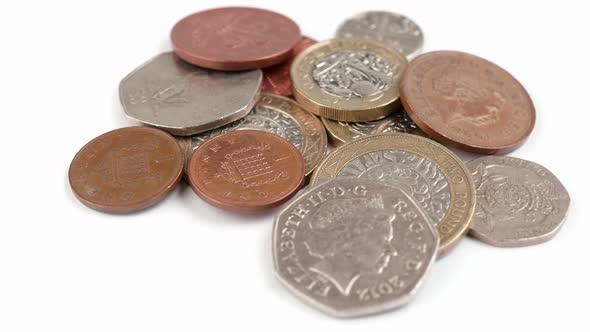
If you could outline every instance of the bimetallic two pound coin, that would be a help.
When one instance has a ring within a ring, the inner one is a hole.
[[[128,127],[111,131],[92,140],[81,149],[73,159],[69,169],[69,180],[72,190],[77,198],[86,205],[99,211],[114,213],[128,213],[140,210],[155,204],[163,199],[179,182],[183,166],[183,157],[181,149],[173,137],[166,133],[157,129],[146,127]]]
[[[187,160],[191,157],[194,150],[208,140],[220,134],[231,131],[248,129],[265,131],[279,136],[290,142],[302,153],[305,163],[306,176],[310,174],[325,155],[327,150],[327,137],[324,127],[318,118],[305,110],[294,101],[288,98],[270,94],[262,94],[260,99],[252,111],[245,117],[226,126],[183,139]]]
[[[470,234],[480,240],[489,244],[500,247],[521,247],[541,243],[549,240],[555,236],[565,221],[570,202],[570,197],[562,184],[552,173],[542,166],[532,162],[512,157],[502,156],[490,156],[476,159],[467,163],[467,168],[471,171],[477,194],[477,205],[471,227]]]
[[[423,54],[412,60],[402,78],[400,88],[401,98],[404,108],[412,119],[422,130],[438,141],[472,152],[487,154],[491,154],[513,150],[525,141],[532,131],[535,123],[535,108],[525,88],[509,73],[492,62],[470,54],[453,51],[437,51]]]
[[[291,79],[293,86],[294,97],[304,108],[319,116],[334,120],[351,122],[356,121],[370,121],[383,118],[399,108],[399,80],[407,65],[406,57],[394,49],[382,43],[363,39],[342,38],[321,42],[308,48],[296,57],[291,67]]]
[[[194,153],[189,163],[188,174],[190,184],[196,194],[211,205],[228,210],[240,212],[254,212],[277,206],[287,200],[297,192],[304,182],[305,176],[303,157],[293,144],[278,136],[267,132],[256,130],[239,130],[225,133],[215,137],[202,144]]]
[[[332,120],[325,118],[321,119],[333,144],[338,145],[349,142],[360,137],[377,134],[386,133],[405,133],[414,134],[422,136],[426,136],[426,134],[420,130],[403,109],[394,112],[385,118],[379,120],[364,122],[345,122]]]
[[[279,279],[292,291],[306,302],[320,310],[337,317],[349,317],[376,313],[392,309],[407,303],[412,299],[420,287],[435,258],[438,244],[438,234],[417,201],[403,190],[379,182],[353,178],[336,178],[309,189],[283,209],[275,220],[273,234],[273,255],[275,271]]]
[[[343,145],[326,157],[318,166],[309,183],[314,185],[334,177],[352,177],[382,182],[396,186],[408,193],[417,201],[439,231],[440,241],[438,256],[441,257],[457,244],[469,228],[475,205],[475,191],[470,173],[459,158],[445,147],[429,139],[415,135],[400,133],[367,136]]]

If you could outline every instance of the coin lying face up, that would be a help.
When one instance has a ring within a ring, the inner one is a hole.
[[[389,310],[409,302],[418,290],[436,255],[438,243],[437,233],[420,206],[413,198],[398,188],[381,183],[351,178],[337,178],[309,189],[283,209],[275,221],[273,233],[273,255],[275,271],[279,279],[295,294],[314,307],[334,316],[347,317],[371,314]]]
[[[77,153],[72,162],[69,171],[69,179],[72,190],[78,199],[87,206],[101,211],[115,213],[127,213],[140,210],[155,204],[164,198],[179,182],[182,171],[183,160],[182,151],[172,136],[157,129],[145,127],[127,127],[108,132],[96,138],[87,144]]]
[[[415,123],[426,133],[441,142],[472,152],[487,154],[510,151],[524,142],[533,129],[535,121],[535,108],[526,90],[511,74],[489,61],[470,54],[453,51],[437,51],[423,54],[411,61],[401,81],[400,92],[404,108]]]
[[[172,52],[161,54],[139,67],[122,80],[119,87],[120,99],[127,116],[136,121],[159,128],[175,135],[191,135],[216,128],[232,122],[248,114],[258,99],[262,77],[262,72],[258,70],[231,73],[209,70],[193,66],[184,62],[177,57]]]
[[[455,154],[443,146],[429,139],[415,135],[398,133],[367,136],[343,145],[327,156],[318,166],[309,183],[314,185],[335,177],[349,177],[381,182],[399,187],[410,195],[423,209],[439,232],[440,242],[438,257],[442,257],[460,241],[469,228],[475,205],[475,192],[470,174],[461,161]]]
[[[195,193],[208,203],[217,207],[238,212],[250,212],[262,210],[279,205],[295,194],[304,182],[304,161],[302,156],[295,146],[279,136],[267,132],[256,130],[239,130],[225,133],[215,137],[202,144],[194,153],[189,163],[188,170],[189,181]]]
[[[292,54],[293,49],[301,37],[300,30],[296,23],[287,17],[271,11],[256,8],[236,7],[225,7],[212,9],[199,12],[184,18],[173,27],[171,37],[176,54],[185,61],[201,67],[219,70],[236,71],[267,67],[287,60]]]
[[[424,39],[422,31],[417,24],[407,17],[397,13],[382,11],[369,11],[357,15],[347,20],[340,25],[336,33],[336,37],[345,37],[368,38],[384,42],[398,50],[409,58],[416,56],[421,50],[423,45]]]
[[[470,234],[484,242],[499,247],[518,247],[541,243],[549,240],[554,237],[564,223],[570,202],[569,194],[557,178],[544,167],[532,162],[512,157],[502,156],[490,156],[476,159],[467,163],[467,167],[471,172],[477,191],[477,203]]]
[[[311,173],[324,156],[327,150],[327,137],[324,127],[318,118],[305,110],[294,101],[288,98],[270,94],[262,94],[260,99],[252,111],[245,117],[223,127],[189,137],[188,144],[192,148],[186,150],[188,160],[192,156],[192,152],[208,140],[221,134],[229,131],[250,129],[266,131],[284,138],[295,146],[303,154],[306,176]]]
[[[293,91],[295,99],[309,111],[319,116],[334,120],[351,122],[356,121],[370,121],[383,118],[399,108],[399,80],[407,65],[407,61],[405,56],[388,46],[379,42],[361,39],[344,38],[325,41],[314,45],[308,48],[296,57],[291,67],[291,80],[293,84]]]

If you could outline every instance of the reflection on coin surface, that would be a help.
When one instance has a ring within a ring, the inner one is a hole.
[[[341,24],[336,33],[336,37],[347,37],[368,38],[384,42],[393,47],[409,58],[411,58],[416,55],[421,51],[424,40],[422,31],[418,25],[407,17],[396,13],[381,11],[369,11],[357,15],[347,20]]]
[[[256,8],[234,7],[226,7],[202,11],[183,18],[173,28],[171,34],[172,43],[178,56],[189,63],[206,68],[229,71],[236,71],[267,67],[282,62],[291,56],[292,50],[301,37],[300,29],[295,22],[283,15],[270,11]]]
[[[348,142],[363,136],[385,133],[392,133],[399,132],[426,136],[426,134],[420,130],[403,109],[394,112],[385,118],[378,120],[366,122],[348,122],[336,121],[324,118],[321,118],[324,125],[333,143],[337,145]]]
[[[201,144],[211,138],[228,131],[249,129],[266,131],[282,137],[292,143],[304,156],[306,175],[311,173],[326,153],[327,147],[327,135],[319,119],[304,109],[291,99],[271,94],[262,94],[260,99],[252,111],[245,117],[226,126],[190,137],[190,142],[193,150],[198,148]],[[192,156],[192,150],[188,157]]]
[[[399,80],[407,65],[407,61],[404,55],[379,42],[352,38],[344,38],[325,41],[314,45],[308,48],[296,57],[291,67],[291,77],[294,95],[297,101],[308,110],[320,116],[339,121],[370,121],[382,118],[399,108]]]
[[[535,124],[535,109],[526,90],[512,75],[498,66],[482,58],[466,53],[451,51],[437,51],[424,54],[412,60],[403,76],[400,87],[401,98],[404,108],[415,123],[425,132],[439,141],[468,151],[487,154],[510,151],[523,143],[530,134]]]
[[[303,36],[294,48],[292,58],[284,62],[271,67],[263,68],[263,79],[261,87],[261,91],[263,92],[286,96],[290,96],[293,94],[292,89],[292,85],[290,77],[290,71],[291,65],[296,55],[297,55],[310,46],[318,42],[310,38]]]
[[[267,132],[256,130],[239,130],[224,133],[209,140],[196,149],[189,163],[188,170],[189,181],[195,193],[208,203],[217,207],[238,212],[249,212],[262,210],[279,205],[296,193],[303,183],[305,175],[303,157],[293,144],[278,136]]]
[[[262,75],[260,70],[231,73],[209,70],[196,67],[184,62],[170,52],[161,54],[139,67],[122,80],[119,87],[120,99],[126,114],[129,118],[151,126],[157,127],[172,134],[184,136],[198,133],[216,128],[232,122],[248,114],[256,102],[259,94]]]
[[[351,177],[365,179],[365,181],[377,181],[394,185],[407,192],[422,208],[437,228],[440,236],[439,257],[441,257],[457,244],[469,228],[475,205],[475,192],[470,174],[461,161],[456,155],[441,145],[429,139],[415,135],[400,133],[367,136],[343,145],[331,153],[319,164],[310,181],[310,186],[335,177]]]
[[[176,185],[179,181],[182,173],[183,159],[182,151],[173,137],[166,133],[156,129],[145,127],[127,127],[108,132],[94,139],[87,144],[77,153],[72,162],[69,171],[69,182],[74,193],[79,200],[86,205],[97,210],[114,213],[127,213],[140,210],[155,204],[164,198]]]
[[[466,164],[471,172],[477,192],[477,205],[471,227],[470,234],[484,242],[499,247],[518,247],[541,243],[549,240],[554,237],[561,227],[565,220],[570,201],[569,195],[559,180],[547,169],[535,163],[517,158],[504,156],[478,158]]]
[[[413,298],[436,255],[438,243],[438,235],[428,218],[413,198],[398,188],[381,183],[352,178],[337,178],[309,189],[283,209],[275,221],[273,233],[273,255],[275,271],[279,279],[292,291],[306,302],[320,310],[335,316],[347,317],[371,314],[389,310],[409,302]]]

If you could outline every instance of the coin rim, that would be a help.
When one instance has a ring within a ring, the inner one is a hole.
[[[322,161],[317,167],[310,180],[310,185],[315,185],[327,179],[334,178],[341,169],[353,159],[360,155],[372,152],[386,150],[397,150],[404,151],[419,155],[435,163],[448,180],[451,197],[449,209],[445,214],[443,218],[436,228],[439,230],[440,242],[439,250],[437,256],[439,258],[443,257],[458,244],[460,239],[465,235],[470,227],[476,204],[476,198],[475,189],[471,174],[467,169],[462,160],[451,151],[440,144],[430,139],[411,134],[403,133],[388,133],[384,134],[377,134],[358,138],[339,147],[326,157]],[[463,173],[463,177],[467,183],[465,184],[468,189],[466,194],[470,196],[466,199],[472,203],[465,208],[466,212],[461,219],[461,223],[457,223],[453,227],[453,231],[447,235],[441,234],[440,229],[449,217],[457,191],[449,175],[436,159],[424,154],[416,149],[417,145],[428,146],[438,149]],[[359,144],[363,144],[367,141],[374,141],[382,146],[354,152],[354,147]],[[347,160],[340,162],[340,168],[333,171],[326,171],[326,166],[333,160],[339,158],[347,158]],[[414,140],[415,144],[411,144],[400,145],[401,138],[408,140]],[[347,152],[349,155],[344,157],[341,155]],[[350,155],[350,149],[353,149],[352,158]]]

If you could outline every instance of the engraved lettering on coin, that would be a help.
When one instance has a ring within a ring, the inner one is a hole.
[[[348,99],[355,98],[363,98],[376,95],[388,88],[392,81],[393,75],[397,76],[398,66],[390,64],[379,55],[358,50],[340,50],[319,59],[315,64],[313,68],[312,75],[315,82],[322,90],[335,96]]]
[[[398,150],[380,150],[360,155],[348,162],[336,176],[351,176],[379,181],[397,186],[413,197],[428,214],[435,226],[439,224],[449,209],[450,203],[450,192],[448,179],[434,162],[422,156],[409,152]]]
[[[472,233],[477,237],[488,243],[499,246],[518,246],[539,243],[547,240],[553,236],[563,222],[569,205],[569,196],[559,181],[551,173],[541,166],[524,160],[510,157],[487,157],[474,160],[467,164],[471,172],[477,192],[476,208],[472,225]]]

